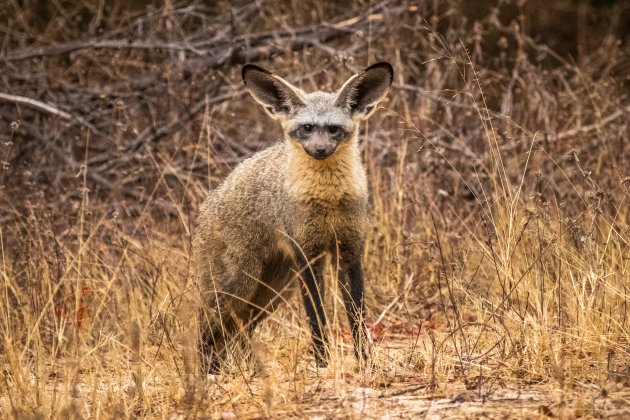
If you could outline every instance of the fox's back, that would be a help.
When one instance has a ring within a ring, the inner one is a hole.
[[[222,183],[209,193],[200,210],[200,216],[202,220],[208,216],[218,217],[220,222],[227,223],[234,220],[243,220],[250,219],[270,222],[271,215],[276,214],[276,204],[283,194],[283,189],[280,180],[286,161],[286,151],[283,144],[275,144],[275,145],[255,154],[242,162],[234,169]]]
[[[282,205],[284,190],[280,181],[286,160],[286,152],[282,144],[277,144],[256,154],[240,163],[218,187],[209,193],[199,212],[194,243],[195,253],[207,256],[224,252],[228,248],[247,249],[245,248],[259,249],[283,228]]]

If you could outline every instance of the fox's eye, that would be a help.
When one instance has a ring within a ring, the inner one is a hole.
[[[313,128],[314,127],[310,124],[305,124],[301,126],[302,131],[307,134],[312,132]]]
[[[330,135],[336,135],[340,133],[341,131],[341,127],[333,125],[329,125],[331,126],[327,126],[327,130]]]

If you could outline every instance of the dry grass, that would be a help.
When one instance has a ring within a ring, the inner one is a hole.
[[[21,8],[9,1],[10,21],[0,24],[4,37],[0,54],[1,169],[0,178],[0,415],[28,418],[211,417],[451,417],[619,416],[630,411],[630,210],[628,59],[630,51],[624,24],[630,9],[620,3],[608,10],[583,1],[578,23],[586,12],[609,24],[602,33],[589,26],[578,29],[579,56],[552,49],[527,29],[536,16],[529,5],[508,2],[496,9],[475,10],[475,21],[465,21],[470,11],[455,3],[353,2],[269,2],[233,6],[171,3],[145,8],[132,2],[56,2],[54,8]],[[260,327],[253,339],[254,363],[233,363],[225,374],[209,378],[199,374],[196,341],[197,290],[189,271],[191,223],[205,192],[217,184],[238,161],[276,141],[280,131],[243,93],[239,79],[240,63],[253,58],[306,89],[331,88],[371,61],[387,59],[395,65],[396,79],[386,105],[362,130],[364,155],[370,178],[374,222],[364,257],[374,356],[367,371],[358,372],[332,271],[327,305],[331,311],[332,361],[327,369],[314,368],[303,310],[296,296]]]

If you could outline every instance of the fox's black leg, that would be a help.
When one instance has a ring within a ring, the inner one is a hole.
[[[321,259],[314,263],[310,264],[303,258],[300,265],[301,273],[301,289],[305,310],[308,317],[311,329],[314,348],[315,359],[318,365],[323,367],[327,365],[327,354],[328,356],[326,326],[327,322],[323,306],[323,299],[324,295],[322,274],[323,268],[323,262]]]
[[[342,292],[349,323],[353,338],[355,355],[360,362],[366,361],[368,353],[368,347],[367,330],[365,324],[364,285],[364,281],[361,260],[359,252],[346,252],[346,256],[342,254],[342,272],[340,278],[340,288]]]

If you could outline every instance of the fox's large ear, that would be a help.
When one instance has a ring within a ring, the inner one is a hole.
[[[358,116],[364,119],[370,116],[375,109],[377,104],[385,97],[393,81],[393,67],[388,62],[381,62],[368,67],[363,71],[353,76],[340,88],[335,104],[346,109],[352,116]]]
[[[283,79],[258,66],[250,64],[246,64],[242,70],[242,79],[247,89],[253,98],[264,107],[267,112],[275,119],[282,115],[289,115],[304,104],[298,89]]]

